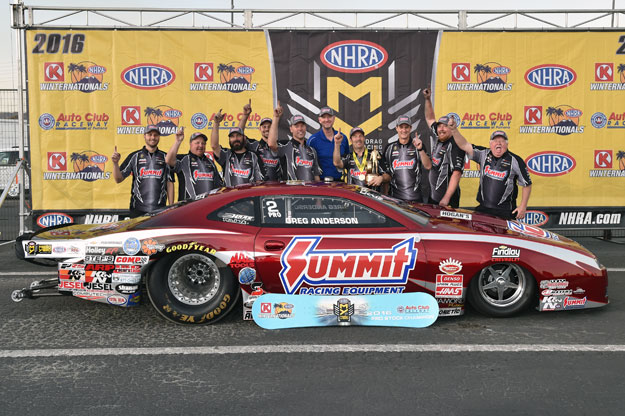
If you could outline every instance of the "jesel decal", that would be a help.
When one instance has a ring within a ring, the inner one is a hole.
[[[390,248],[355,250],[329,250],[315,249],[322,241],[322,237],[317,236],[293,238],[281,256],[282,269],[280,273],[281,280],[287,294],[293,294],[305,282],[312,286],[320,285],[399,284],[406,284],[409,272],[414,269],[418,250],[414,248],[414,237],[409,238],[394,245]]]

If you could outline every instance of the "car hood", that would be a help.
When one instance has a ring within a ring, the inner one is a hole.
[[[101,224],[76,224],[63,226],[53,227],[41,230],[32,236],[33,239],[54,240],[77,240],[75,239],[85,240],[102,236],[114,234],[133,230],[137,225],[149,220],[150,217],[140,217],[116,222]]]

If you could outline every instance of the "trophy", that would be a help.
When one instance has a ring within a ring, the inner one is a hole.
[[[370,160],[367,161],[366,172],[367,172],[366,177],[366,183],[368,184],[374,177],[378,176],[379,172],[378,165],[379,167],[379,159],[381,158],[380,154],[375,147],[371,152]]]

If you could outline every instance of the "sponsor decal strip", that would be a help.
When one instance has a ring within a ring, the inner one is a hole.
[[[342,353],[353,352],[357,353],[366,352],[388,353],[413,352],[445,352],[454,353],[461,352],[484,353],[500,352],[504,353],[515,352],[625,352],[625,345],[621,344],[455,344],[427,344],[423,345],[413,344],[361,344],[357,345],[343,344],[335,344],[287,345],[273,345],[224,346],[202,347],[106,348],[91,348],[11,350],[0,350],[0,358],[26,358],[59,357],[73,358],[79,356],[106,356],[175,355],[216,355],[265,353],[270,354],[297,353]]]

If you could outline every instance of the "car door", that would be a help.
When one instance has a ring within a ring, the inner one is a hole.
[[[421,242],[413,230],[374,209],[350,199],[336,196],[312,195],[272,195],[260,197],[261,228],[255,239],[255,255],[257,271],[266,291],[275,293],[341,295],[400,293],[404,291],[409,277],[417,270],[424,269],[426,259]]]

